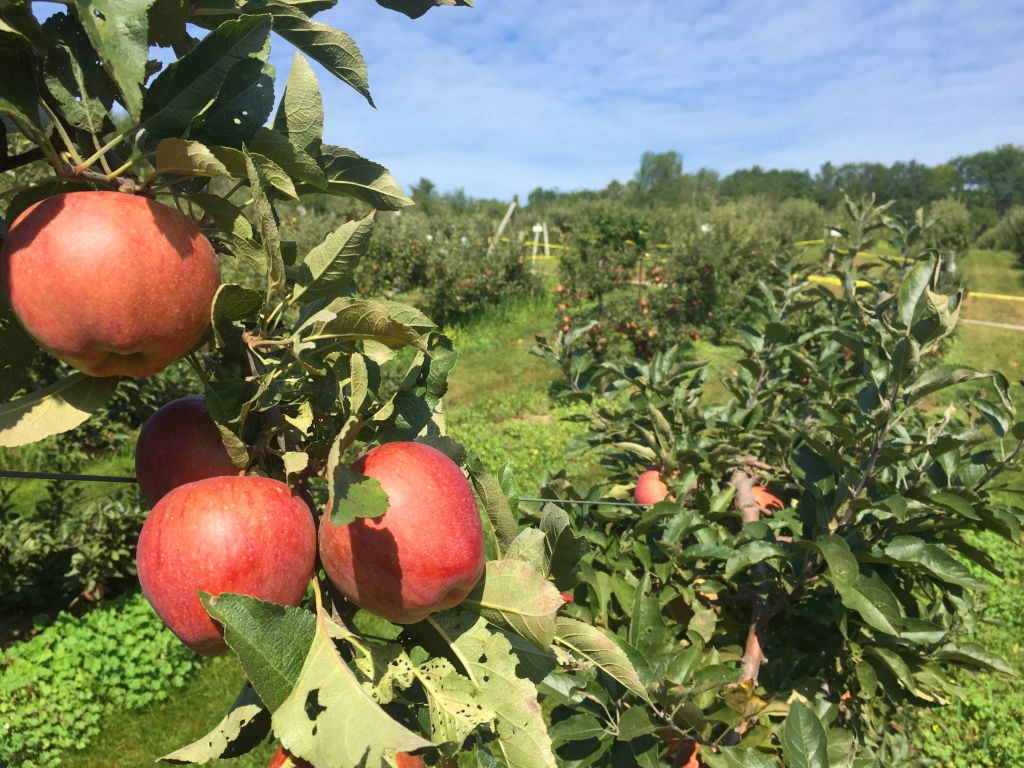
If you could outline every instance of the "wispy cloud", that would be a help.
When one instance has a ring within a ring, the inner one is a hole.
[[[631,179],[643,151],[678,150],[688,170],[708,166],[723,173],[753,165],[815,169],[825,162],[911,160],[933,164],[1008,142],[1024,143],[1024,0],[1002,0],[996,3],[945,3],[935,0],[851,3],[705,2],[578,0],[478,0],[476,9],[438,8],[416,22],[383,9],[370,0],[345,0],[321,18],[351,34],[364,53],[377,110],[370,109],[354,91],[322,74],[328,141],[348,146],[388,166],[405,186],[427,176],[441,189],[464,187],[470,196],[508,198],[540,186],[563,189],[601,188],[613,179]],[[284,75],[292,53],[276,39],[274,61]]]

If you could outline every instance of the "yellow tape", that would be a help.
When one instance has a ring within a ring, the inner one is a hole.
[[[808,277],[809,281],[828,284],[832,285],[841,286],[842,282],[838,278],[814,275]],[[871,286],[869,282],[861,280],[856,280],[856,287],[864,287]]]
[[[968,291],[968,296],[972,297],[994,299],[1000,300],[1019,301],[1024,301],[1024,296],[1018,296],[989,293],[982,292]]]

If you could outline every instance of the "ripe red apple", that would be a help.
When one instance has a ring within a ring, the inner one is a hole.
[[[135,454],[135,470],[142,494],[152,507],[160,498],[175,487],[204,478],[237,474],[238,470],[233,464],[221,439],[220,433],[209,414],[205,396],[193,395],[169,402],[156,411],[143,425],[138,438]]]
[[[338,527],[330,522],[330,510],[325,511],[319,530],[320,559],[329,578],[344,595],[362,607],[400,625],[418,622],[434,611],[455,606],[463,600],[482,575],[484,564],[484,541],[481,520],[471,486],[456,463],[439,450],[423,444],[411,442],[392,442],[375,447],[351,466],[353,470],[378,480],[390,499],[387,512],[378,518],[358,518],[352,523]]]
[[[286,750],[283,745],[279,745],[278,749],[273,755],[267,768],[312,768],[311,764],[304,760],[293,756]]]
[[[31,336],[46,351],[90,376],[144,376],[156,373],[198,344],[210,323],[210,306],[222,279],[213,248],[190,217],[148,198],[110,191],[82,191],[51,196],[25,210],[11,225],[0,260],[4,289],[16,316]]]
[[[309,507],[281,481],[257,476],[225,476],[207,478],[176,487],[160,500],[145,521],[138,541],[137,564],[140,587],[156,612],[185,645],[205,656],[215,656],[227,651],[220,626],[210,618],[196,593],[200,590],[216,595],[228,591],[286,605],[299,605],[314,571],[316,552],[316,533]]]
[[[638,478],[635,490],[635,499],[637,503],[651,505],[655,504],[668,497],[668,489],[661,478],[660,471],[655,467],[642,473]]]

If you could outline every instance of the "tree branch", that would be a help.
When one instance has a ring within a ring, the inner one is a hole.
[[[2,162],[0,162],[0,172],[12,170],[37,161],[46,159],[46,155],[42,148],[38,146],[21,153],[9,156]]]

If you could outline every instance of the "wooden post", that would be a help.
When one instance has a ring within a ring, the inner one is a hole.
[[[491,255],[504,230],[508,224],[518,204],[518,198],[515,194],[487,250],[487,256]]]

